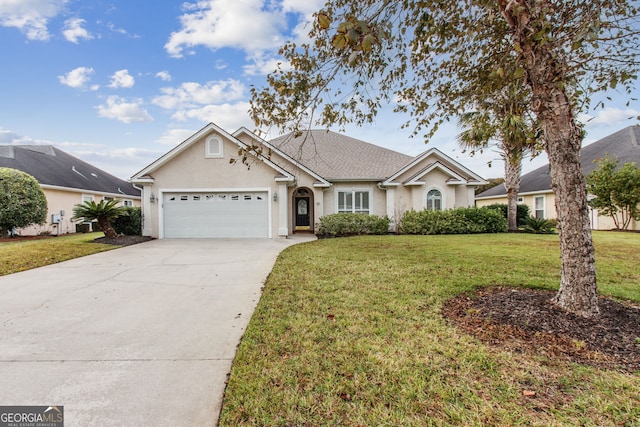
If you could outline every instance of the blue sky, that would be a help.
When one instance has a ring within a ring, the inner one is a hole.
[[[0,0],[0,144],[52,144],[125,180],[209,122],[213,122],[231,132],[242,126],[254,128],[247,112],[251,86],[264,86],[266,76],[278,62],[277,49],[287,39],[304,40],[305,26],[313,12],[322,5],[323,0],[221,0],[144,2],[127,0]],[[375,125],[364,128],[348,127],[346,134],[414,156],[434,145],[484,177],[502,176],[502,165],[495,160],[489,169],[486,164],[497,157],[491,152],[471,158],[460,152],[454,139],[458,131],[454,125],[444,126],[426,146],[421,138],[410,138],[409,131],[399,129],[404,119],[390,113],[391,108],[382,112]],[[581,115],[585,119],[589,117],[586,142],[591,142],[638,121],[640,104],[636,101],[626,107],[627,98],[611,93],[613,99],[604,110]],[[526,172],[546,162],[542,156],[523,165]]]

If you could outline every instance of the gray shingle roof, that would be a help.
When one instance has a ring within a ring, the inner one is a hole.
[[[413,157],[334,132],[323,130],[311,130],[296,138],[291,134],[285,135],[269,141],[270,144],[320,176],[330,180],[375,180],[379,181],[389,177],[411,161]]]
[[[585,176],[598,167],[595,161],[602,158],[607,155],[619,160],[621,164],[629,162],[634,162],[640,166],[640,126],[630,126],[586,146],[581,148],[581,163],[583,172]],[[547,164],[526,174],[521,177],[520,194],[536,192],[551,191],[551,178],[549,172],[549,165]],[[476,198],[505,196],[506,192],[504,185],[499,185],[477,195]]]
[[[0,149],[0,166],[20,170],[34,176],[41,185],[48,185],[83,190],[88,190],[103,193],[120,194],[128,196],[140,196],[140,192],[130,183],[107,173],[50,145],[2,145]]]

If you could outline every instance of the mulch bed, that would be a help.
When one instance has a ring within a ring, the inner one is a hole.
[[[0,243],[5,242],[13,242],[31,240],[38,240],[52,238],[57,236],[49,235],[39,235],[37,236],[16,236],[0,238]]]
[[[144,236],[133,236],[123,235],[113,238],[101,237],[94,239],[95,244],[96,243],[108,244],[112,245],[125,246],[146,242],[154,239],[152,237]]]
[[[468,333],[485,343],[519,353],[534,355],[544,355],[550,358],[632,373],[640,372],[640,307],[600,297],[599,302],[601,314],[597,319],[587,319],[567,313],[550,302],[556,292],[526,289],[498,288],[482,289],[473,293],[460,295],[446,302],[443,311],[443,316]]]

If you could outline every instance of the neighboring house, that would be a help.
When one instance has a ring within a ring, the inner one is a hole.
[[[630,126],[581,148],[581,161],[583,173],[587,175],[597,168],[597,161],[607,155],[618,160],[622,164],[629,162],[634,162],[640,165],[640,126]],[[540,218],[551,219],[556,218],[555,201],[551,183],[548,164],[522,176],[519,194],[519,203],[523,203],[529,206],[531,215]],[[480,207],[496,203],[507,203],[505,186],[501,184],[477,195],[475,204]],[[612,218],[598,214],[597,210],[590,209],[591,224],[593,229],[602,229],[606,230],[615,228]],[[629,229],[640,230],[640,223],[632,220]]]
[[[131,183],[113,176],[97,168],[50,145],[0,145],[0,167],[13,168],[30,174],[38,181],[46,197],[48,205],[47,223],[16,230],[19,235],[57,234],[75,233],[77,222],[71,221],[74,206],[89,200],[99,201],[105,199],[120,199],[124,205],[133,206],[140,206],[140,190],[134,187]]]
[[[297,232],[313,232],[320,217],[339,212],[351,212],[387,216],[397,221],[405,210],[440,209],[472,206],[474,202],[474,188],[486,181],[433,147],[415,158],[336,133],[323,130],[310,131],[299,137],[285,136],[266,142],[243,127],[231,135],[211,122],[202,129],[133,176],[131,181],[142,187],[143,235],[162,238],[251,237],[285,237]],[[262,155],[248,157],[245,165],[239,151],[251,146],[262,147]]]

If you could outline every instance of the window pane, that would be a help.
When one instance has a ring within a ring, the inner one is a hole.
[[[426,209],[429,210],[442,210],[442,193],[438,190],[434,189],[427,192]]]
[[[345,210],[351,212],[353,211],[353,193],[349,192],[347,193],[345,193]]]
[[[355,196],[355,200],[354,213],[360,213],[369,214],[369,191],[358,191],[354,192]]]
[[[534,200],[535,206],[535,217],[539,219],[544,219],[544,197],[543,197],[537,196],[539,197],[535,197],[535,202]]]

